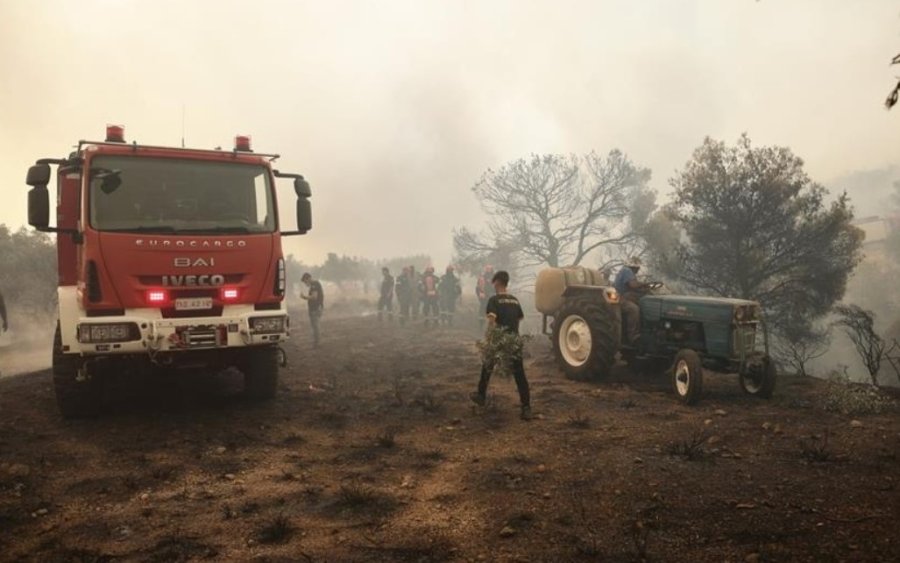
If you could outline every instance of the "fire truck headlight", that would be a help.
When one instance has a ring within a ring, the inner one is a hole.
[[[280,333],[285,331],[285,321],[286,317],[282,316],[278,316],[276,317],[261,317],[251,318],[250,323],[251,331],[257,333]]]
[[[80,324],[78,332],[78,341],[84,343],[91,343],[122,342],[140,339],[140,331],[135,323],[92,323],[88,324]]]

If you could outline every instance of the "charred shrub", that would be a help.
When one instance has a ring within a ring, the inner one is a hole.
[[[257,532],[256,537],[257,541],[264,544],[269,544],[284,543],[292,535],[293,528],[288,518],[283,515],[278,515],[266,522],[265,522]]]
[[[567,425],[573,428],[580,429],[586,429],[590,428],[591,424],[591,420],[588,416],[581,413],[577,413],[570,416],[567,420]]]
[[[684,440],[678,440],[669,444],[666,449],[666,453],[673,457],[680,457],[686,460],[691,461],[703,458],[707,455],[705,444],[709,441],[709,436],[701,429],[693,433],[692,436]]]
[[[827,462],[836,459],[833,453],[829,448],[829,431],[826,429],[822,436],[813,436],[808,440],[801,440],[800,444],[801,452],[801,456],[809,462]]]
[[[379,447],[387,449],[395,448],[396,444],[396,440],[397,428],[386,428],[376,436],[376,442]]]

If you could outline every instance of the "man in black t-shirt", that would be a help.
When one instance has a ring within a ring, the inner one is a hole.
[[[490,338],[494,331],[499,330],[509,331],[518,335],[520,321],[525,317],[518,299],[507,292],[509,280],[509,274],[502,270],[494,274],[491,281],[496,293],[486,301],[486,314],[488,325],[486,338]],[[526,420],[531,420],[530,397],[530,391],[523,364],[521,350],[512,361],[511,367],[521,402],[521,419]],[[485,357],[482,365],[482,369],[477,391],[471,394],[470,398],[477,404],[481,406],[485,405],[487,389],[497,358]]]
[[[300,295],[303,299],[307,300],[310,322],[313,334],[313,347],[317,348],[319,344],[319,321],[322,315],[324,304],[324,295],[321,283],[313,278],[309,273],[304,273],[301,280],[308,288],[308,295]]]

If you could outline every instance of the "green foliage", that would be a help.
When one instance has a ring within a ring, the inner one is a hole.
[[[512,365],[514,361],[523,359],[524,345],[531,339],[531,335],[520,335],[501,327],[494,327],[487,332],[483,340],[476,342],[484,362],[494,362],[494,373],[504,377],[512,377]]]
[[[13,233],[6,225],[0,224],[0,255],[4,263],[0,267],[0,290],[4,295],[9,316],[21,316],[50,313],[55,310],[57,301],[57,270],[55,242],[45,234],[23,228]]]
[[[378,280],[382,279],[381,268],[385,267],[389,268],[391,274],[395,276],[401,273],[403,268],[407,266],[414,266],[417,272],[422,272],[428,266],[433,264],[431,256],[423,254],[416,254],[418,255],[402,256],[389,258],[378,260],[373,266],[371,273],[371,279]]]
[[[666,217],[678,235],[661,242],[658,231],[650,249],[653,264],[659,272],[702,294],[746,298],[760,301],[766,309],[770,324],[799,323],[823,316],[844,295],[848,278],[861,258],[862,231],[851,225],[853,214],[845,193],[829,205],[825,201],[827,190],[810,180],[803,169],[803,162],[786,147],[753,147],[745,134],[734,147],[707,138],[679,174],[670,181],[675,190],[674,202],[665,210]],[[655,230],[671,231],[661,220]]]

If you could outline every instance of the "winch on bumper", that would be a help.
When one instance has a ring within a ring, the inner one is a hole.
[[[68,353],[79,353],[83,355],[144,354],[154,355],[161,352],[175,352],[235,348],[278,343],[287,339],[289,335],[289,316],[281,310],[264,313],[244,314],[235,316],[151,319],[136,316],[92,317],[79,318],[75,328],[76,344],[69,347]]]

